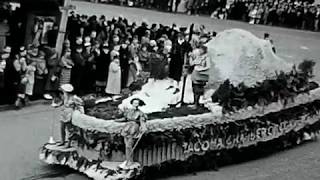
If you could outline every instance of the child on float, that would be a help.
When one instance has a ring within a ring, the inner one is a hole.
[[[190,61],[190,65],[194,67],[191,75],[192,85],[194,96],[194,104],[193,108],[196,108],[200,106],[200,97],[205,94],[204,93],[204,89],[209,79],[209,71],[211,62],[207,52],[207,47],[204,45],[200,45],[198,51],[199,49],[199,54],[194,56]]]
[[[139,107],[145,105],[144,101],[138,98],[133,98],[130,102],[132,106],[132,108],[124,110],[124,119],[119,120],[116,122],[125,122],[126,124],[123,129],[121,133],[121,134],[124,138],[125,146],[125,155],[126,159],[123,163],[119,165],[119,167],[125,169],[125,168],[129,168],[134,165],[133,157],[134,145],[135,144],[139,142],[134,143],[135,139],[139,139],[147,129],[146,123],[147,117],[147,115],[140,110]]]
[[[72,85],[70,84],[63,84],[61,87],[61,89],[63,93],[62,103],[60,107],[60,124],[61,142],[57,145],[61,146],[65,145],[66,139],[66,132],[67,128],[71,125],[72,119],[72,115],[73,111],[77,110],[81,112],[82,113],[84,113],[83,103],[82,99],[75,95],[74,95],[73,91],[74,89]],[[70,143],[68,143],[68,146],[70,146]]]

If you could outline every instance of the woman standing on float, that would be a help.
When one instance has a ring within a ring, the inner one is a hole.
[[[139,140],[139,139],[142,135],[147,129],[146,124],[147,117],[139,108],[140,106],[144,106],[145,104],[142,100],[138,98],[135,98],[131,100],[132,109],[125,110],[124,115],[124,119],[117,121],[120,122],[126,122],[126,124],[123,129],[121,133],[121,134],[124,138],[125,146],[126,161],[119,166],[122,168],[127,168],[133,165],[134,138]]]

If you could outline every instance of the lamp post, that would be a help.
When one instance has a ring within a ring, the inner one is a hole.
[[[71,0],[64,0],[62,6],[60,8],[61,13],[61,17],[60,21],[59,30],[57,38],[56,46],[56,50],[59,55],[61,55],[66,32],[68,17],[69,10],[75,9],[75,7],[71,5]]]

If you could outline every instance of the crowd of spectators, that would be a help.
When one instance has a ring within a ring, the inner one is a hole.
[[[168,26],[161,24],[149,24],[145,22],[138,25],[135,22],[129,23],[127,19],[122,17],[114,18],[109,20],[104,17],[90,16],[75,14],[73,11],[69,17],[67,26],[66,39],[63,45],[63,51],[61,56],[57,53],[54,46],[57,38],[58,31],[54,22],[52,27],[46,34],[47,39],[45,45],[41,39],[44,23],[42,19],[35,19],[34,22],[32,41],[28,46],[19,45],[16,51],[10,43],[6,43],[1,53],[0,62],[0,83],[1,103],[15,103],[16,107],[19,108],[28,103],[30,98],[44,98],[49,100],[53,100],[53,105],[59,104],[59,87],[63,84],[71,83],[74,87],[74,92],[81,96],[92,93],[103,96],[115,97],[121,94],[123,89],[130,88],[142,73],[154,80],[163,79],[169,77],[175,81],[174,86],[176,92],[180,92],[178,84],[181,80],[186,54],[199,46],[215,34],[215,32],[207,32],[203,25],[198,28],[178,27],[174,24]],[[197,34],[196,38],[189,38],[190,33]]]
[[[319,31],[320,7],[319,5],[315,5],[312,1],[302,0],[235,0],[231,1],[221,0],[89,0],[93,2],[107,3],[137,7],[150,8],[168,12],[177,12],[197,15],[201,14],[208,15],[212,18],[217,19],[224,19],[239,20],[247,22],[251,24],[259,24],[279,26],[309,30],[315,31]]]
[[[32,30],[32,39],[28,45],[23,42],[25,31],[18,8],[13,11],[9,4],[3,4],[0,9],[0,92],[1,96],[0,104],[13,103],[18,107],[28,103],[29,99],[38,98],[53,99],[53,104],[58,103],[59,95],[59,87],[63,84],[71,83],[74,87],[76,94],[80,96],[91,93],[103,96],[108,95],[113,97],[121,94],[122,90],[128,88],[144,73],[148,74],[154,80],[169,77],[174,80],[174,87],[176,92],[180,91],[179,86],[185,63],[185,55],[197,48],[204,42],[213,37],[217,33],[207,31],[204,25],[195,28],[187,27],[178,27],[174,24],[170,25],[141,23],[130,22],[125,18],[121,17],[109,19],[103,16],[99,17],[75,14],[74,12],[70,14],[67,26],[66,39],[63,45],[63,54],[58,54],[55,49],[58,32],[58,27],[53,20],[35,18]],[[269,11],[268,16],[262,15],[257,17],[245,14],[250,10],[240,11],[239,6],[247,6],[254,10],[258,7],[262,7],[277,4],[276,7],[282,7],[279,3],[262,1],[256,5],[248,2],[235,1],[226,11],[228,18],[235,19],[239,18],[261,24],[271,24],[284,23],[292,27],[316,30],[316,26],[311,25],[318,23],[307,18],[302,19],[299,26],[288,20],[276,21],[272,15],[274,11]],[[205,7],[198,11],[193,8],[191,13],[205,12]],[[131,4],[127,1],[122,1],[123,4],[135,5],[135,3]],[[142,6],[150,1],[139,1]],[[155,3],[159,1],[152,1],[152,6],[158,7]],[[50,29],[44,27],[51,23]],[[295,8],[308,4],[303,3]],[[211,9],[208,14],[216,11]],[[290,3],[287,3],[290,10]],[[218,13],[218,18],[222,16]],[[43,29],[47,29],[46,34]]]
[[[319,31],[320,6],[313,5],[307,1],[279,0],[281,1],[276,0],[250,1],[245,2],[236,0],[229,6],[229,14],[228,18],[236,20],[243,20],[248,22],[252,24],[260,24],[282,26],[315,31]]]

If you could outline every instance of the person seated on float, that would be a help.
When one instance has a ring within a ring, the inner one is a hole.
[[[204,93],[204,88],[207,83],[209,79],[209,71],[211,62],[207,52],[207,47],[204,45],[200,45],[199,49],[198,50],[198,54],[194,56],[190,59],[190,65],[194,67],[191,75],[192,85],[194,96],[194,104],[193,108],[195,108],[199,107],[200,103],[199,104],[200,96],[205,94]]]
[[[132,106],[132,108],[124,110],[124,118],[116,121],[119,122],[125,122],[126,124],[122,130],[121,134],[124,138],[125,146],[126,147],[125,151],[125,155],[126,159],[119,167],[124,168],[129,167],[134,164],[133,163],[134,139],[138,139],[138,141],[134,144],[137,144],[140,138],[147,129],[146,125],[147,115],[140,110],[139,107],[145,105],[144,101],[138,98],[133,98],[130,102]]]
[[[71,125],[73,111],[77,110],[81,112],[82,113],[84,113],[83,103],[82,99],[75,95],[73,93],[74,88],[73,87],[71,84],[64,84],[60,86],[63,93],[63,96],[62,101],[60,105],[60,114],[61,112],[60,119],[60,127],[61,139],[61,143],[58,145],[62,146],[65,145],[66,136],[66,132],[67,128]],[[70,143],[68,143],[68,146],[70,146]]]

